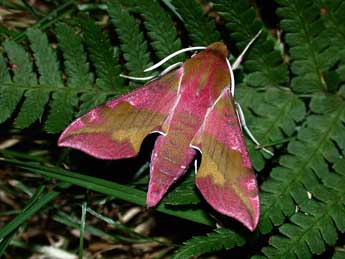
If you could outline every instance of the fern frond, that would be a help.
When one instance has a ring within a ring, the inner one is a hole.
[[[345,231],[345,189],[343,188],[345,184],[345,161],[340,159],[334,165],[335,172],[326,172],[322,180],[324,185],[317,184],[310,188],[311,192],[315,199],[309,199],[300,205],[301,213],[295,213],[290,219],[291,223],[286,223],[278,229],[282,235],[271,237],[270,246],[263,248],[262,252],[269,258],[311,258],[311,254],[320,254],[325,251],[326,245],[335,245],[338,237],[337,229],[344,233]]]
[[[41,120],[43,114],[45,110],[45,107],[49,100],[50,96],[50,91],[43,89],[33,89],[27,90],[24,95],[25,100],[21,107],[20,111],[15,121],[15,127],[22,129],[27,128],[37,120]]]
[[[51,102],[50,107],[50,112],[48,116],[47,120],[45,124],[45,130],[49,133],[58,133],[62,131],[68,124],[73,118],[74,110],[78,103],[78,98],[76,92],[65,90],[62,91],[57,91],[53,93]]]
[[[113,95],[117,92],[115,92],[112,94],[106,91],[101,91],[103,90],[95,92],[96,91],[87,91],[82,94],[80,98],[80,102],[81,102],[79,109],[80,110],[77,114],[76,116],[81,116],[92,108],[96,106],[105,102],[110,95]]]
[[[2,84],[0,90],[0,123],[6,121],[11,115],[22,98],[24,92],[24,88],[16,88],[12,83],[8,69],[5,61],[1,55],[0,65],[1,73],[1,82]],[[36,80],[32,71],[32,64],[30,61],[28,56],[25,51],[21,46],[16,43],[12,41],[6,41],[3,45],[5,50],[7,53],[10,63],[12,67],[14,76],[13,79],[16,83],[21,83],[30,85],[34,83]]]
[[[27,32],[27,35],[29,39],[31,44],[31,48],[34,53],[35,62],[37,66],[40,75],[39,80],[40,84],[45,85],[51,86],[58,87],[62,86],[62,79],[56,54],[48,43],[48,39],[46,34],[39,30],[30,28]]]
[[[13,70],[13,81],[2,83],[0,90],[0,123],[9,118],[24,95],[24,100],[14,124],[18,128],[22,129],[28,127],[37,120],[42,118],[48,103],[50,108],[45,125],[45,130],[50,133],[58,133],[72,120],[79,97],[83,102],[80,110],[83,112],[105,101],[110,94],[115,95],[125,90],[114,86],[115,78],[122,80],[113,69],[103,70],[99,79],[110,84],[103,83],[99,88],[92,86],[93,82],[93,77],[89,70],[89,66],[85,52],[80,37],[76,34],[72,28],[64,24],[59,24],[56,29],[59,46],[65,59],[64,65],[66,76],[66,85],[64,85],[61,77],[62,73],[57,60],[56,55],[48,42],[47,36],[41,31],[37,29],[33,29],[27,30],[39,76],[39,82],[37,82],[36,75],[33,71],[33,66],[28,54],[21,46],[14,42],[10,41],[4,43],[4,47],[9,59],[10,66]],[[90,20],[85,19],[84,24],[89,25],[90,34],[84,33],[84,37],[90,42],[95,43],[99,40],[99,36],[102,34],[99,28]],[[94,64],[98,70],[108,65],[107,58],[110,63],[114,63],[114,58],[110,56],[106,56],[107,51],[103,48],[102,51],[96,53],[96,60]],[[5,81],[9,79],[10,75],[5,61],[2,58],[2,73]],[[112,48],[108,40],[109,49]],[[94,36],[95,42],[91,41]],[[103,46],[101,43],[96,46]],[[107,57],[103,59],[103,54]],[[104,39],[109,40],[105,36]]]
[[[152,64],[149,55],[148,46],[143,34],[140,30],[138,25],[135,20],[121,4],[117,2],[108,2],[108,12],[112,22],[114,25],[119,38],[121,42],[121,49],[124,54],[124,59],[127,61],[125,65],[129,72],[129,75],[133,75],[137,76],[144,75],[143,69],[144,70]]]
[[[87,60],[86,54],[80,36],[69,26],[65,24],[61,23],[57,25],[55,30],[59,45],[59,48],[61,48],[64,59],[64,63],[65,69],[67,76],[67,82],[70,88],[79,87],[88,88],[92,86],[93,82],[93,76],[90,72],[90,66]]]
[[[173,190],[164,198],[163,202],[164,204],[173,205],[182,205],[199,204],[201,201],[200,196],[198,195],[194,181],[195,181],[195,179],[194,175],[190,174],[189,174],[186,179]]]
[[[232,32],[234,40],[236,40],[236,44],[239,49],[243,49],[248,43],[257,33],[263,26],[262,22],[260,22],[257,18],[256,10],[251,6],[247,0],[243,1],[235,0],[226,1],[228,0],[214,0],[214,6],[215,10],[219,13],[220,17],[226,22],[226,27]],[[260,38],[265,38],[261,36]]]
[[[117,53],[110,43],[109,39],[102,32],[99,26],[95,24],[95,22],[88,17],[83,17],[79,19],[79,23],[82,29],[83,33],[82,35],[88,49],[92,63],[96,69],[97,78],[96,83],[101,89],[119,91],[124,88],[123,79],[118,75],[122,72],[120,66],[117,61],[118,59]]]
[[[192,42],[196,46],[206,46],[212,43],[220,40],[220,35],[216,28],[214,20],[212,20],[205,16],[203,10],[201,6],[197,1],[193,0],[186,1],[184,0],[174,0],[172,3],[175,8],[176,8],[178,13],[182,16],[186,30],[188,31],[188,35]]]
[[[22,97],[24,93],[24,89],[15,87],[11,84],[5,85],[3,84],[0,89],[0,123],[1,123],[7,120],[11,115],[22,98]]]
[[[273,142],[280,141],[293,135],[296,130],[296,124],[304,119],[306,113],[304,103],[297,97],[287,90],[283,90],[272,88],[264,92],[248,87],[241,85],[236,92],[236,100],[240,103],[245,115],[248,125],[255,136],[261,144],[269,144]],[[255,149],[253,142],[250,140],[246,142],[250,154],[251,160],[256,170],[261,171],[265,164],[264,157],[266,154]]]
[[[183,259],[188,258],[210,252],[218,251],[224,248],[228,250],[236,246],[241,246],[245,244],[245,239],[238,234],[228,229],[220,228],[211,233],[206,236],[198,236],[191,239],[185,242],[182,247],[178,249],[172,259]]]
[[[5,83],[9,83],[11,82],[11,78],[8,70],[6,62],[2,54],[0,54],[0,82],[1,84]]]
[[[345,2],[340,0],[319,0],[314,2],[320,11],[324,11],[324,13],[321,13],[321,19],[328,33],[327,32],[328,39],[334,47],[338,49],[337,55],[341,58],[341,63],[336,71],[341,80],[344,81],[345,79],[345,51],[343,47],[345,43],[345,26],[344,22],[345,12]]]
[[[291,67],[292,72],[296,75],[292,80],[291,85],[295,91],[305,93],[310,93],[322,91],[328,91],[328,87],[324,79],[324,72],[330,69],[339,59],[338,48],[331,46],[327,35],[328,33],[319,17],[319,10],[311,0],[304,1],[294,0],[276,0],[277,3],[283,6],[277,9],[277,14],[282,18],[281,27],[286,33],[286,42],[290,47],[290,53],[292,62]]]
[[[86,89],[91,88],[93,81],[93,77],[89,70],[89,65],[87,61],[86,54],[82,45],[81,39],[72,28],[64,24],[58,24],[56,29],[59,46],[61,49],[65,60],[64,64],[67,78],[68,87],[64,87],[63,90],[54,92],[50,104],[50,110],[45,126],[45,130],[49,133],[57,133],[64,129],[71,120],[73,119],[74,111],[78,103],[78,92],[72,89],[79,88]]]
[[[286,217],[290,217],[295,212],[295,203],[299,206],[307,200],[307,192],[311,190],[318,184],[319,180],[327,176],[328,168],[328,163],[332,163],[341,155],[337,147],[338,144],[344,144],[343,140],[336,144],[337,139],[345,139],[345,108],[344,101],[337,97],[323,97],[314,99],[311,106],[314,111],[323,114],[312,115],[307,118],[306,127],[302,128],[299,132],[296,140],[291,141],[288,146],[289,155],[282,156],[279,161],[280,167],[274,168],[270,174],[270,178],[263,183],[261,197],[261,213],[260,230],[265,233],[271,231],[273,225],[281,225],[284,221]],[[344,146],[340,148],[344,151]]]
[[[283,64],[281,53],[279,51],[274,49],[274,42],[272,38],[268,36],[268,32],[264,30],[258,39],[254,43],[245,59],[244,66],[250,73],[245,75],[244,82],[252,86],[259,87],[259,86],[264,87],[284,85],[288,82],[288,70],[286,64]],[[214,6],[226,23],[226,27],[231,33],[232,38],[236,41],[236,45],[241,52],[248,43],[264,26],[262,22],[257,19],[256,10],[249,5],[249,1],[245,0],[214,0]]]
[[[159,5],[157,1],[153,0],[143,2],[139,0],[135,2],[139,13],[144,17],[144,25],[148,32],[147,34],[151,40],[151,45],[155,51],[155,53],[160,60],[164,58],[170,54],[182,48],[181,40],[177,36],[177,32],[172,20],[168,13]],[[179,61],[183,61],[185,59],[185,55],[180,55],[163,65],[167,66]]]
[[[33,72],[33,65],[27,53],[22,46],[13,41],[6,41],[3,45],[9,59],[12,69],[14,75],[13,80],[14,83],[23,84],[31,86],[37,84],[37,80],[36,76]],[[7,71],[7,66],[6,69]]]
[[[37,29],[28,29],[27,35],[31,43],[31,47],[40,76],[39,79],[40,85],[52,86],[54,89],[62,86],[61,74],[59,68],[56,55],[49,45],[47,37],[43,32]],[[18,115],[15,121],[15,127],[22,129],[28,127],[38,119],[41,119],[45,109],[45,105],[48,103],[50,96],[50,91],[39,87],[27,90],[24,95],[25,99]]]

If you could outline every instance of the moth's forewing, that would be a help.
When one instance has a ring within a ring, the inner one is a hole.
[[[179,76],[176,72],[172,72],[152,82],[147,85],[117,99],[108,102],[100,106],[95,108],[73,122],[67,127],[59,138],[58,145],[78,149],[83,151],[95,157],[103,159],[117,159],[131,157],[135,156],[139,152],[142,141],[148,134],[154,131],[162,131],[162,125],[176,99],[179,82]]]
[[[204,197],[211,206],[219,212],[236,219],[242,223],[252,231],[256,228],[259,218],[259,199],[256,178],[251,165],[233,102],[231,98],[229,89],[225,89],[222,94],[221,97],[210,111],[206,119],[203,129],[194,141],[194,144],[198,146],[202,152],[202,161],[196,177],[196,185]]]

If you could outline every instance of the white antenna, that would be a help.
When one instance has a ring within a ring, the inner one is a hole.
[[[148,72],[153,70],[157,68],[166,62],[170,59],[182,53],[190,51],[198,50],[202,50],[206,49],[206,47],[198,46],[194,47],[191,47],[182,49],[175,52],[169,55],[157,63],[150,67],[144,70],[144,72]]]
[[[143,77],[139,77],[129,76],[122,74],[118,75],[123,78],[124,78],[132,80],[145,81],[150,80],[156,77],[157,76],[152,75],[152,76]]]

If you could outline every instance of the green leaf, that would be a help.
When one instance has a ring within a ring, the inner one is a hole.
[[[91,88],[93,80],[93,76],[89,71],[89,65],[87,61],[86,54],[82,45],[81,39],[72,28],[64,24],[61,23],[57,25],[56,30],[60,48],[62,49],[65,61],[64,63],[67,76],[68,88],[66,87],[64,91],[58,91],[53,93],[52,98],[53,99],[50,105],[50,111],[45,126],[45,130],[50,133],[57,133],[64,129],[72,119],[74,114],[74,111],[78,103],[78,96],[76,91],[73,91],[73,88],[79,88],[84,89]]]
[[[275,39],[272,37],[268,37],[269,33],[264,29],[258,39],[254,42],[245,58],[244,66],[250,73],[245,75],[245,83],[255,87],[266,87],[284,85],[287,83],[288,77],[288,71],[287,67],[283,62],[280,51],[274,49]],[[231,37],[234,39],[240,53],[255,35],[264,27],[263,23],[257,18],[257,11],[253,7],[249,5],[249,1],[245,0],[214,0],[214,6],[226,23],[226,27],[231,33]]]
[[[81,102],[80,109],[79,113],[77,113],[77,116],[80,116],[87,112],[94,107],[103,103],[106,101],[109,94],[108,92],[101,91],[97,92],[89,91],[91,92],[86,92],[82,94],[80,98]]]
[[[53,87],[48,91],[42,87],[33,87],[25,92],[25,99],[15,122],[15,127],[22,129],[28,127],[38,119],[41,119],[45,109],[45,105],[48,103],[50,96],[50,90],[62,87],[61,73],[60,73],[56,55],[50,46],[49,46],[47,37],[44,33],[37,29],[29,29],[26,34],[30,40],[36,63],[40,76],[39,80],[40,84]],[[13,54],[9,54],[16,63],[21,64],[14,78],[17,83],[27,84],[24,78],[28,78],[29,86],[33,86],[36,82],[35,78],[32,72],[32,65],[22,47],[21,47],[15,43],[8,42],[6,45],[6,50]],[[16,90],[17,94],[15,99],[19,101],[20,90]],[[13,112],[15,105],[12,105],[9,110]]]
[[[343,232],[345,228],[345,209],[344,191],[342,187],[345,183],[344,161],[333,141],[335,137],[345,138],[345,108],[344,101],[334,96],[315,98],[310,107],[323,107],[323,114],[309,116],[306,122],[306,127],[300,130],[296,140],[290,142],[288,148],[291,155],[282,156],[280,160],[280,166],[273,169],[268,180],[262,185],[261,202],[261,213],[260,228],[265,234],[272,229],[272,225],[282,225],[286,217],[290,217],[291,224],[287,223],[281,226],[280,231],[286,237],[278,236],[272,237],[271,246],[267,247],[262,250],[265,255],[270,258],[290,257],[294,255],[300,258],[309,258],[312,253],[322,253],[325,249],[325,243],[333,245],[337,238],[337,228]],[[329,172],[329,163],[334,165],[334,172]],[[310,193],[315,199],[310,200]],[[300,209],[304,213],[297,213]]]
[[[90,18],[86,16],[78,20],[80,25],[83,32],[83,38],[86,44],[88,50],[90,54],[90,58],[93,63],[93,65],[96,69],[96,73],[98,77],[96,83],[101,89],[106,90],[119,90],[124,87],[123,80],[119,75],[122,72],[118,63],[118,57],[117,53],[113,47],[110,43],[109,38],[103,33],[98,25]]]
[[[199,195],[195,185],[193,172],[191,172],[183,182],[178,185],[175,189],[169,192],[167,196],[163,199],[163,203],[169,205],[181,205],[198,204],[201,202],[200,195]]]
[[[272,88],[264,92],[260,91],[241,85],[236,92],[236,99],[242,107],[248,126],[257,140],[262,144],[268,144],[278,142],[284,140],[284,138],[292,136],[296,130],[297,124],[303,120],[306,112],[304,103],[297,97],[287,90],[283,90]],[[267,155],[262,151],[256,150],[252,141],[248,139],[247,144],[252,162],[254,166],[257,170],[261,170],[264,166],[264,159]],[[280,148],[279,144],[276,148]]]
[[[76,87],[89,88],[92,86],[93,80],[93,76],[90,72],[90,66],[87,60],[86,54],[80,37],[72,28],[65,24],[61,23],[56,26],[56,31],[60,49],[61,48],[63,55],[65,61],[64,62],[65,69],[67,76],[68,87],[72,88]]]
[[[15,231],[11,232],[13,233],[8,234],[5,238],[1,240],[0,245],[0,256],[2,256],[5,252],[8,246],[14,237],[15,235]]]
[[[13,82],[16,83],[32,86],[37,84],[37,81],[36,76],[33,72],[33,65],[28,55],[22,46],[13,41],[6,41],[3,45],[5,50],[7,53],[10,62],[12,67],[13,74],[14,74],[13,78]]]
[[[3,83],[10,83],[11,81],[10,75],[7,67],[6,60],[5,62],[4,58],[2,54],[0,54],[0,81],[1,85]]]
[[[182,16],[185,28],[188,32],[188,35],[194,45],[199,46],[197,45],[206,46],[212,43],[220,40],[220,35],[216,28],[214,20],[212,20],[205,16],[202,8],[200,4],[195,0],[191,0],[187,1],[183,0],[174,0],[172,3],[175,8],[176,8],[178,13]]]
[[[343,187],[345,183],[345,161],[340,159],[335,164],[334,168],[336,173],[330,171],[323,180],[324,185],[318,184],[314,185],[311,192],[316,199],[311,198],[299,206],[301,212],[295,213],[290,219],[291,223],[286,223],[279,228],[280,233],[285,236],[275,236],[271,237],[270,246],[263,248],[262,252],[269,258],[311,258],[311,254],[320,254],[326,250],[326,244],[332,246],[336,243],[338,236],[337,227],[341,232],[345,232],[345,192]]]
[[[40,75],[39,80],[40,84],[52,86],[57,87],[62,87],[61,73],[59,69],[59,64],[56,54],[53,50],[49,45],[47,35],[37,29],[33,29],[31,28],[27,30],[27,35],[31,43],[31,49],[33,50],[36,64]]]
[[[1,123],[7,120],[11,115],[15,109],[17,105],[22,98],[24,91],[24,89],[13,87],[15,86],[9,85],[2,85],[0,89],[0,123]]]
[[[129,235],[135,237],[134,241],[132,238],[124,237],[118,238],[118,240],[120,240],[130,242],[134,242],[140,240],[140,241],[155,242],[162,244],[164,244],[164,243],[158,240],[144,235],[137,232],[124,224],[117,223],[116,221],[111,218],[105,216],[95,211],[90,208],[87,208],[87,212],[104,222],[110,225],[115,227],[118,230],[122,232],[127,236]]]
[[[80,229],[79,247],[79,259],[83,259],[84,245],[84,236],[86,221],[87,204],[88,203],[84,202],[82,204],[82,211],[81,215],[80,226],[79,231]]]
[[[128,70],[130,75],[144,75],[143,69],[144,70],[152,64],[149,57],[148,46],[143,34],[140,30],[138,25],[135,20],[122,5],[117,2],[108,2],[108,12],[112,22],[114,25],[118,36],[121,42],[121,49],[124,54],[123,55],[126,62],[125,66]]]
[[[167,56],[183,48],[181,41],[177,36],[177,31],[170,16],[155,0],[145,1],[135,0],[135,6],[138,11],[143,17],[145,21],[144,24],[148,32],[147,33],[151,41],[151,45],[155,51],[156,56],[161,60]],[[164,64],[166,66],[170,65],[176,62],[185,60],[185,56],[182,54]]]
[[[32,63],[29,58],[23,47],[12,41],[7,41],[3,44],[7,54],[14,74],[13,79],[15,83],[19,83],[30,86],[36,84],[36,79],[35,75],[32,70]],[[11,84],[5,84],[11,82],[10,76],[5,62],[2,56],[0,58],[0,62],[1,80],[2,84],[0,90],[0,123],[6,121],[11,115],[15,109],[20,100],[21,100],[25,90],[24,88],[18,88]]]
[[[288,146],[288,150],[291,155],[285,155],[280,158],[280,166],[273,169],[268,180],[262,186],[263,192],[261,196],[262,204],[262,209],[261,218],[267,223],[266,218],[269,217],[274,224],[281,224],[284,219],[283,215],[290,216],[295,209],[293,203],[293,199],[299,204],[303,202],[308,197],[302,196],[313,184],[318,182],[316,176],[322,178],[328,170],[328,166],[326,161],[331,162],[335,161],[340,155],[332,140],[334,138],[344,137],[345,128],[344,123],[345,118],[344,113],[344,101],[340,102],[334,102],[331,104],[333,111],[322,115],[317,115],[309,116],[306,123],[307,127],[303,128],[299,131],[297,139],[290,142]],[[319,104],[330,108],[330,103],[323,97],[323,101]],[[337,104],[334,111],[333,103]],[[281,215],[275,219],[275,216]]]
[[[0,240],[1,240],[18,228],[18,227],[40,210],[50,202],[56,198],[60,193],[56,191],[50,191],[43,194],[42,189],[38,188],[36,194],[28,201],[27,205],[23,208],[22,212],[11,221],[1,228],[0,233]]]
[[[321,19],[327,31],[327,39],[333,47],[337,48],[337,55],[340,60],[340,64],[336,70],[336,73],[343,82],[345,79],[345,72],[344,74],[345,66],[345,51],[342,46],[344,46],[345,42],[345,25],[343,19],[345,12],[345,5],[343,1],[339,0],[319,0],[314,3],[320,11],[321,15]],[[327,85],[330,89],[335,87],[327,82]]]
[[[242,246],[245,244],[245,240],[238,234],[228,229],[222,228],[216,230],[212,233],[210,233],[206,236],[198,236],[194,237],[190,240],[184,242],[183,246],[177,250],[172,259],[183,259],[188,258],[210,252],[218,251],[224,248],[228,250],[236,246]]]
[[[330,45],[331,42],[328,39],[328,32],[320,19],[319,10],[312,0],[303,1],[295,0],[277,0],[275,1],[283,7],[278,8],[277,13],[282,19],[280,24],[282,29],[286,32],[286,42],[290,48],[291,62],[291,70],[295,76],[292,80],[291,85],[295,91],[303,93],[310,93],[324,91],[328,91],[328,87],[323,78],[323,73],[328,70],[339,61],[338,48]]]
[[[15,121],[15,127],[20,128],[18,129],[23,129],[28,127],[37,120],[42,118],[43,113],[45,109],[45,105],[48,103],[49,99],[50,93],[46,91],[43,89],[36,88],[36,89],[27,90],[25,93],[25,99],[20,111]]]
[[[74,110],[77,105],[77,92],[69,91],[58,91],[54,92],[52,96],[52,100],[50,106],[50,112],[46,121],[45,126],[45,130],[49,133],[58,133],[62,131],[69,123],[73,118]]]
[[[36,174],[38,174],[50,178],[55,178],[63,182],[76,185],[105,194],[140,205],[145,206],[146,204],[146,193],[128,186],[119,184],[94,177],[73,173],[57,168],[40,166],[35,163],[23,162],[15,160],[3,159],[1,161],[12,164]],[[192,209],[176,210],[172,208],[167,208],[161,203],[156,209],[161,212],[178,217],[206,225],[213,225],[213,222],[206,213],[206,212],[199,209]]]
[[[59,133],[72,119],[80,99],[86,102],[81,105],[80,112],[84,112],[105,101],[110,96],[116,96],[126,91],[116,88],[116,91],[106,88],[102,88],[93,87],[93,78],[89,71],[89,65],[79,36],[74,32],[72,28],[64,24],[59,24],[56,29],[59,46],[65,59],[65,67],[67,78],[67,86],[63,86],[59,64],[55,53],[49,44],[46,35],[38,29],[32,29],[28,30],[27,34],[30,40],[39,75],[39,84],[36,79],[36,75],[33,71],[33,66],[30,58],[22,46],[12,41],[5,41],[4,47],[8,56],[13,72],[13,84],[5,62],[2,57],[0,61],[4,80],[8,81],[2,84],[0,90],[0,123],[8,119],[15,110],[23,95],[25,98],[22,104],[18,109],[18,115],[15,121],[14,126],[20,129],[26,128],[38,120],[47,118],[45,125],[45,130],[50,133]],[[51,106],[47,117],[43,116],[48,102]],[[117,59],[108,55],[107,58],[113,62]],[[113,88],[113,81],[109,82],[109,86]],[[95,24],[93,24],[96,29],[101,33]],[[117,50],[112,53],[116,56]],[[114,50],[108,41],[110,48]]]

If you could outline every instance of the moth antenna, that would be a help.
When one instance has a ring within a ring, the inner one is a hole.
[[[258,146],[260,146],[260,144],[253,135],[247,126],[243,112],[243,111],[239,103],[235,102],[236,108],[238,109],[236,109],[239,120],[242,127],[253,142]],[[262,150],[271,155],[272,156],[274,155],[271,151],[263,147]]]
[[[237,69],[240,64],[242,61],[243,57],[247,51],[253,43],[260,35],[262,31],[261,29],[251,40],[247,45],[240,55],[237,58],[233,65],[233,70]]]
[[[171,65],[164,70],[160,73],[160,76],[162,76],[166,74],[172,70],[182,65],[184,63],[182,62],[178,62],[176,63]]]
[[[123,75],[125,74],[120,74],[119,76],[123,78],[129,79],[133,80],[144,81],[150,80],[156,77],[157,76],[151,75],[153,76],[142,77],[138,77]]]
[[[203,50],[207,48],[202,46],[197,46],[195,47],[190,47],[179,50],[169,55],[157,63],[150,67],[144,70],[144,72],[148,72],[153,70],[157,68],[169,60],[178,55],[185,52],[197,50]]]

